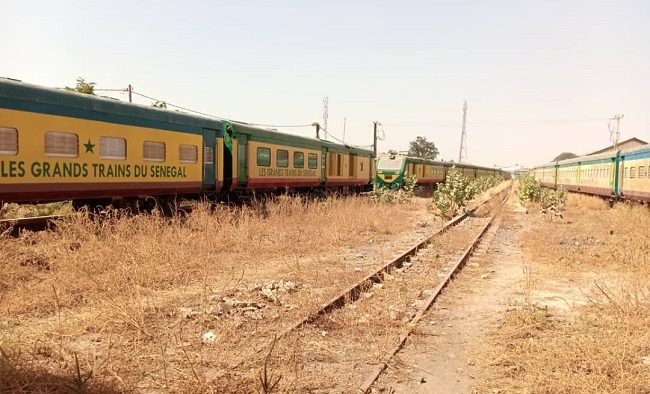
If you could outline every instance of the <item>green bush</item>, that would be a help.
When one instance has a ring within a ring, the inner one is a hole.
[[[531,202],[538,202],[542,213],[552,212],[561,216],[561,212],[564,210],[567,194],[566,190],[560,187],[555,190],[546,188],[541,185],[541,183],[530,174],[526,174],[518,178],[519,185],[516,192],[519,199],[523,205],[527,205]]]
[[[516,192],[519,199],[523,205],[527,205],[529,202],[533,201],[538,202],[541,195],[543,189],[540,182],[534,178],[532,174],[526,174],[518,177],[518,186]]]
[[[448,171],[445,183],[439,184],[437,189],[433,195],[433,204],[435,207],[438,215],[446,219],[452,218],[460,212],[477,195],[503,182],[503,177],[499,176],[489,176],[481,177],[471,180],[458,171],[454,166]]]
[[[437,189],[433,195],[433,203],[436,209],[438,215],[446,219],[453,217],[462,209],[463,209],[476,193],[475,185],[469,179],[463,175],[453,166],[448,172],[445,182],[438,185]]]
[[[417,177],[414,175],[409,175],[407,172],[404,177],[404,186],[397,189],[391,189],[381,186],[374,185],[374,188],[370,195],[371,200],[380,203],[405,203],[410,202],[414,194],[415,187],[417,183]]]
[[[558,216],[562,216],[562,212],[565,206],[567,193],[566,190],[561,187],[555,190],[549,189],[542,189],[539,200],[540,208],[542,213],[547,213],[552,212]]]
[[[498,185],[504,181],[504,178],[501,176],[484,176],[475,179],[472,182],[476,194],[481,193],[489,189]]]

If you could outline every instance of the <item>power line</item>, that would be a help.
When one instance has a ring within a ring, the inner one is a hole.
[[[111,92],[126,92],[129,90],[124,88],[122,89],[103,89],[95,88],[94,91]]]
[[[606,118],[588,118],[584,119],[558,119],[536,120],[514,121],[480,121],[471,122],[471,127],[511,127],[534,126],[539,126],[547,124],[561,124],[584,123],[594,123],[603,122]],[[391,126],[405,128],[412,127],[443,128],[459,128],[459,122],[455,121],[441,121],[436,123],[428,122],[385,122]]]
[[[180,109],[185,111],[202,115],[208,117],[220,119],[225,120],[230,120],[228,118],[213,115],[194,110],[173,104],[167,101],[158,99],[138,92],[133,90],[132,89],[132,93],[134,94],[153,101],[158,102],[163,102],[168,106]]]
[[[194,110],[184,107],[173,104],[167,101],[158,99],[141,93],[134,90],[132,90],[132,93],[147,99],[158,102],[164,102],[168,106],[180,109],[189,112],[198,114],[209,117],[218,119],[231,121],[236,122],[240,122],[238,121],[219,116],[209,114]],[[284,125],[261,124],[257,123],[245,123],[252,126],[257,126],[273,128],[294,128],[309,127],[313,127],[313,124]]]
[[[250,123],[246,123],[253,126],[271,127],[274,128],[295,128],[310,127],[314,127],[313,122],[312,124],[292,125],[270,125],[266,124]]]

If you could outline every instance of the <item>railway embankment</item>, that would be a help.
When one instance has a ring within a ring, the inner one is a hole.
[[[238,365],[266,348],[272,337],[370,271],[377,264],[442,224],[426,207],[427,200],[417,198],[409,205],[378,205],[360,197],[307,202],[284,197],[272,203],[233,208],[198,206],[187,216],[171,219],[155,215],[107,216],[97,221],[79,214],[59,222],[54,231],[25,232],[18,237],[3,236],[0,252],[0,313],[1,383],[6,387],[46,391],[58,390],[85,381],[84,388],[121,391],[142,390],[191,391],[195,389],[240,392],[242,388],[253,391],[259,386],[257,365],[241,379],[228,375]]]
[[[479,387],[486,391],[546,393],[569,392],[598,393],[650,392],[650,336],[647,329],[650,323],[650,211],[643,205],[620,203],[610,208],[606,202],[596,197],[569,195],[563,219],[536,214],[526,215],[516,246],[524,256],[526,274],[515,304],[500,316],[488,336],[491,350],[485,354],[485,378]]]
[[[378,391],[401,393],[574,393],[616,393],[647,392],[650,388],[650,337],[647,330],[650,313],[650,264],[650,214],[645,206],[621,203],[612,208],[600,198],[569,194],[562,217],[551,213],[542,214],[535,204],[523,208],[513,195],[503,212],[496,231],[486,239],[455,280],[449,285],[415,333],[407,346],[375,386]]]

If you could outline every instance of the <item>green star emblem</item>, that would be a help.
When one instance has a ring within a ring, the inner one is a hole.
[[[85,153],[94,153],[93,149],[94,149],[95,144],[92,144],[90,140],[90,138],[86,144],[84,144],[86,151]]]

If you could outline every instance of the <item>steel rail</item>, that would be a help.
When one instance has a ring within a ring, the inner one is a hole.
[[[401,350],[409,337],[418,323],[440,295],[442,291],[462,268],[480,242],[483,237],[491,226],[494,220],[494,216],[491,216],[488,222],[474,239],[470,245],[452,266],[424,304],[408,324],[407,327],[399,337],[395,346],[391,350],[385,360],[378,364],[371,374],[366,378],[359,388],[359,392],[364,393],[368,393],[374,383],[388,366],[388,362]]]
[[[399,268],[408,259],[416,254],[417,251],[427,246],[433,239],[459,223],[475,212],[481,207],[511,189],[508,187],[493,196],[479,203],[472,208],[456,216],[443,224],[443,226],[437,230],[431,235],[422,240],[395,258],[392,259],[373,272],[369,274],[322,305],[299,321],[293,324],[276,336],[275,340],[279,339],[283,337],[305,325],[313,323],[321,317],[329,313],[334,310],[339,309],[347,304],[351,301],[356,301],[361,295],[366,290],[374,283],[380,283],[385,275],[395,268]]]
[[[0,231],[11,229],[12,235],[18,235],[22,229],[27,229],[33,231],[42,231],[51,228],[56,225],[56,221],[71,216],[69,215],[50,215],[46,216],[26,217],[20,218],[4,219],[0,220]]]

